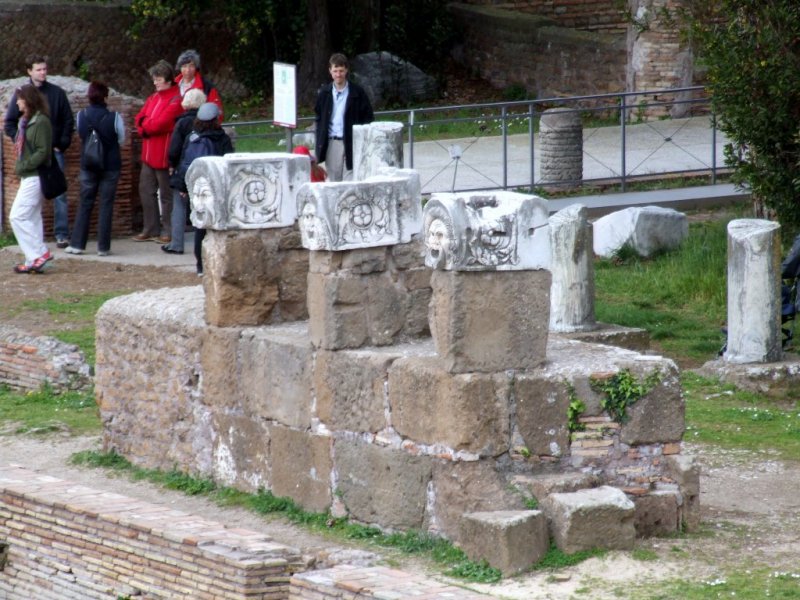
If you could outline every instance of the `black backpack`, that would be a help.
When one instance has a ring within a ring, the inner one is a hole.
[[[82,167],[87,170],[94,171],[102,171],[105,167],[105,150],[99,135],[95,127],[90,125],[89,128],[90,132],[84,144],[83,153]],[[101,118],[101,124],[105,117],[114,113],[109,113]]]
[[[201,135],[193,131],[188,137],[184,146],[179,165],[176,172],[181,191],[187,192],[185,178],[190,166],[195,159],[205,156],[214,156],[219,154],[217,150],[214,142],[210,137]]]

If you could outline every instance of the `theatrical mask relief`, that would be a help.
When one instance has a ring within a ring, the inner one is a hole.
[[[192,223],[198,227],[220,230],[235,229],[253,229],[292,226],[297,216],[295,195],[297,191],[310,177],[310,163],[307,157],[284,153],[261,153],[245,154],[227,154],[222,157],[202,157],[193,162],[187,174],[187,182],[192,208]]]
[[[550,260],[548,213],[545,201],[537,197],[507,191],[476,193],[466,196],[453,194],[433,194],[423,211],[423,231],[426,247],[425,264],[433,269],[452,270],[524,270],[549,268]]]
[[[339,250],[390,245],[409,242],[413,234],[420,232],[421,216],[419,199],[415,192],[419,188],[417,179],[409,177],[375,177],[362,182],[345,182],[310,184],[303,187],[298,196],[299,218],[303,247],[312,250]]]

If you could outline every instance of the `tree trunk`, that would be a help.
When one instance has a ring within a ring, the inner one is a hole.
[[[328,72],[328,61],[331,51],[331,34],[327,0],[308,0],[306,34],[304,38],[302,56],[298,69],[297,81],[298,93],[298,103],[306,105],[313,105],[317,91],[321,85],[330,80],[330,76]]]

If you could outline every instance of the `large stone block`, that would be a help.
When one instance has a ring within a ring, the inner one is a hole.
[[[453,461],[439,459],[433,463],[432,495],[432,506],[425,529],[436,531],[456,543],[461,543],[461,524],[464,513],[499,510],[524,510],[524,496],[510,487],[505,476],[493,461]]]
[[[442,361],[430,358],[410,357],[396,360],[389,369],[389,402],[391,409],[392,423],[399,434],[415,442],[425,444],[442,444],[454,450],[486,456],[497,456],[508,450],[510,442],[510,379],[504,374],[451,374],[443,368]]]
[[[550,249],[547,205],[540,197],[505,191],[488,191],[465,195],[459,194],[434,193],[425,206],[423,213],[423,234],[426,246],[425,265],[435,269],[466,271],[479,271],[545,269],[550,267]]]
[[[312,389],[311,389],[313,354],[303,322],[263,328],[243,329],[237,357],[241,362],[241,401],[245,413],[262,419],[275,421],[296,428],[308,428],[311,424]]]
[[[626,208],[597,219],[593,225],[593,245],[595,254],[604,257],[611,257],[624,246],[629,246],[641,256],[649,256],[658,251],[677,248],[688,235],[688,222],[685,215],[675,210],[656,206]]]
[[[270,449],[270,436],[267,424],[263,419],[250,415],[232,414],[216,412],[212,420],[212,427],[216,434],[213,443],[213,475],[216,482],[252,493],[262,489],[269,489],[271,478],[269,455]]]
[[[620,428],[620,441],[631,445],[681,441],[685,426],[684,416],[685,406],[681,391],[678,368],[672,360],[654,355],[643,355],[633,351],[608,346],[582,343],[553,335],[547,349],[548,362],[539,369],[525,375],[555,385],[559,381],[570,387],[575,397],[584,403],[583,416],[600,416],[605,413],[600,405],[604,395],[594,387],[594,382],[609,378],[623,370],[627,370],[638,383],[645,383],[649,378],[653,388],[626,410],[627,420]]]
[[[326,512],[331,506],[332,437],[319,435],[304,431],[299,431],[273,424],[270,428],[270,455],[272,466],[271,492],[278,497],[289,497],[306,510],[317,512]]]
[[[560,493],[552,494],[545,499],[541,506],[547,516],[555,543],[559,549],[566,553],[571,553],[596,548],[629,550],[633,547],[636,533],[634,525],[635,509],[634,503],[620,490],[609,486],[568,493]]]
[[[205,272],[203,282],[206,299],[205,304],[205,317],[209,324],[224,327],[242,325],[259,325],[279,322],[306,314],[302,303],[305,295],[307,268],[296,250],[283,251],[281,247],[285,237],[291,234],[291,228],[253,231],[209,231],[205,239],[203,252]],[[286,292],[289,297],[284,300],[281,292]],[[291,264],[291,269],[282,270]],[[285,301],[285,311],[282,305]]]
[[[385,527],[400,529],[419,529],[423,524],[427,495],[427,489],[431,476],[430,458],[420,456],[413,456],[398,449],[377,446],[353,439],[337,439],[334,444],[335,465],[337,481],[337,492],[350,515],[360,521],[367,523],[378,523]]]
[[[187,173],[186,180],[190,195],[192,211],[191,220],[196,227],[218,230],[257,229],[292,226],[297,216],[296,194],[300,187],[310,179],[310,164],[307,158],[300,155],[284,153],[234,153],[219,157],[202,157],[193,162]]]
[[[543,513],[537,510],[522,510],[520,511],[497,511],[468,513],[463,516],[461,527],[461,540],[460,545],[469,558],[474,561],[486,560],[490,566],[498,569],[506,576],[515,575],[528,569],[539,560],[549,550],[549,539],[547,521]]]
[[[297,201],[300,227],[303,246],[310,250],[343,250],[408,243],[421,229],[421,205],[419,175],[413,171],[402,170],[391,176],[372,177],[368,181],[350,182],[306,183],[299,191]]]
[[[673,534],[679,531],[679,497],[676,492],[664,491],[655,491],[648,494],[634,499],[635,509],[635,518],[634,522],[637,536],[642,537],[661,536]]]
[[[421,303],[428,297],[426,291],[410,294],[405,286],[405,280],[387,271],[372,273],[364,275],[345,270],[329,273],[310,272],[308,276],[309,304],[309,333],[315,347],[330,349],[358,348],[367,345],[389,345],[424,333],[426,329],[420,322]]]
[[[453,373],[474,372],[495,372],[507,369],[532,369],[544,362],[549,327],[550,291],[551,277],[549,271],[476,272],[436,271],[432,274],[431,283],[433,294],[430,306],[429,321],[437,351],[444,361],[447,369]]]
[[[386,414],[388,404],[385,388],[389,368],[393,361],[403,355],[394,349],[385,350],[375,349],[367,352],[354,350],[332,352],[323,350],[317,351],[314,374],[314,384],[316,399],[316,413],[321,422],[332,431],[377,432],[388,426]]]
[[[528,450],[534,455],[560,457],[568,454],[570,435],[567,414],[573,390],[566,382],[544,378],[534,373],[517,373],[514,377],[514,396],[516,400],[516,422],[518,430]]]

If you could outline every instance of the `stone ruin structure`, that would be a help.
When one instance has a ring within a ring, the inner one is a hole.
[[[587,547],[631,548],[635,536],[668,533],[698,524],[699,474],[691,458],[680,454],[685,417],[677,367],[671,360],[614,347],[577,341],[551,331],[551,284],[572,277],[554,273],[592,245],[585,235],[585,211],[571,210],[558,219],[575,222],[572,253],[554,249],[545,201],[533,196],[507,192],[432,196],[422,211],[418,173],[395,168],[397,156],[386,150],[401,130],[376,124],[380,131],[367,131],[360,152],[386,159],[355,162],[367,166],[357,182],[308,183],[308,158],[289,154],[238,154],[197,160],[189,172],[194,224],[208,228],[204,249],[206,272],[202,287],[154,290],[112,299],[97,313],[96,391],[104,428],[104,445],[142,467],[179,470],[249,491],[266,489],[311,511],[326,511],[390,530],[420,529],[444,536],[508,574],[529,567],[547,548],[550,535],[565,552]],[[622,373],[647,384],[647,393],[616,416],[607,410],[601,388]],[[568,318],[576,328],[593,326],[593,310],[575,307]],[[536,497],[542,510],[526,509]],[[382,140],[377,153],[370,139]]]

